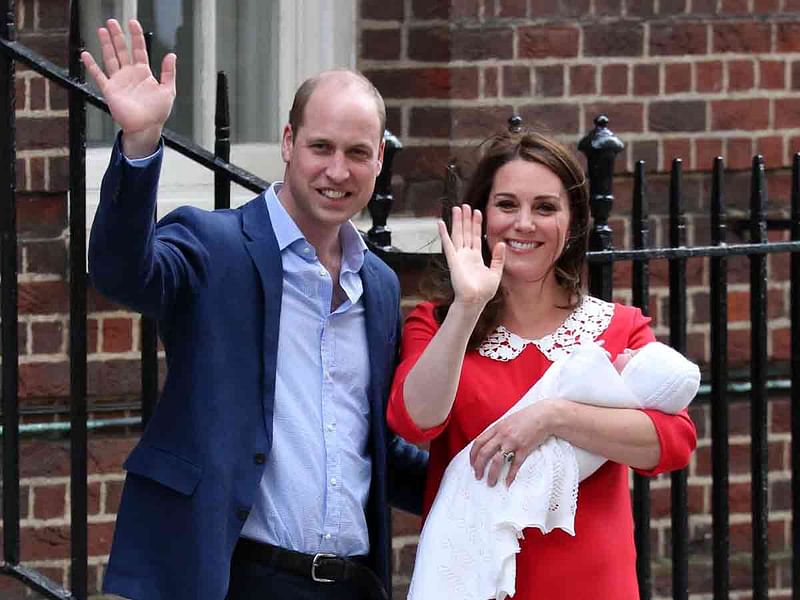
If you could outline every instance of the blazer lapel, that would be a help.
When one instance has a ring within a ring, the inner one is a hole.
[[[242,207],[242,225],[246,247],[259,274],[264,300],[264,324],[263,345],[264,375],[265,419],[267,435],[267,448],[271,447],[277,356],[283,276],[281,256],[269,216],[264,195],[262,194]]]
[[[386,325],[392,317],[385,312],[383,293],[379,279],[373,267],[368,253],[361,271],[364,291],[365,311],[370,373],[368,398],[370,403],[371,422],[373,434],[373,441],[376,449],[385,446],[384,427],[384,413],[385,407],[381,396],[382,380],[390,374],[382,372],[387,362],[385,355],[388,350],[388,342]]]

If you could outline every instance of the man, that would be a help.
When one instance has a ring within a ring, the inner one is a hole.
[[[130,21],[130,51],[119,23],[111,19],[98,33],[106,74],[87,52],[82,57],[122,130],[105,177],[89,247],[90,274],[97,288],[112,298],[158,320],[169,367],[162,397],[140,441],[126,462],[127,475],[104,587],[106,591],[139,600],[243,600],[253,598],[381,598],[390,587],[389,552],[390,544],[389,501],[418,512],[426,454],[388,434],[383,417],[394,362],[399,328],[399,285],[392,271],[367,250],[349,218],[366,206],[381,166],[385,109],[379,94],[363,76],[350,72],[327,72],[301,85],[281,140],[286,180],[237,210],[210,212],[183,206],[153,226],[155,198],[162,153],[161,132],[175,97],[176,55],[164,57],[160,83],[151,75],[140,23]]]

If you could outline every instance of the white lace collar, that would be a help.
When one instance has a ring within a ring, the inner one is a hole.
[[[594,340],[607,329],[614,312],[614,304],[586,295],[580,304],[554,332],[541,338],[533,340],[523,338],[500,326],[481,343],[478,352],[485,357],[504,362],[512,360],[520,354],[528,344],[534,344],[548,360],[553,361],[568,355],[576,345]]]

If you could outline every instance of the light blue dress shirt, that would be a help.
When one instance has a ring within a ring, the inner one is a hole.
[[[243,536],[305,553],[327,552],[342,555],[363,555],[370,551],[365,511],[371,476],[371,459],[367,448],[369,433],[369,405],[367,397],[369,362],[360,272],[366,247],[359,233],[350,222],[341,227],[342,256],[339,283],[346,295],[345,301],[331,313],[333,280],[276,196],[280,184],[274,184],[265,194],[267,207],[281,253],[283,268],[283,290],[278,348],[272,446],[260,485],[260,492],[242,531]]]
[[[282,182],[275,182],[263,195],[281,253],[283,269],[283,284],[273,420],[273,442],[260,484],[260,491],[240,535],[304,553],[326,552],[344,556],[369,554],[369,539],[365,513],[371,478],[371,460],[368,448],[370,410],[367,395],[369,380],[369,360],[360,271],[367,246],[352,223],[345,223],[339,232],[342,250],[339,283],[347,298],[331,313],[333,280],[277,197]],[[153,155],[139,159],[125,159],[134,166],[144,167],[164,150],[160,148]]]

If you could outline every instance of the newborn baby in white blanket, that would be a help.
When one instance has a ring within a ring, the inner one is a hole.
[[[597,470],[607,460],[552,436],[527,458],[510,488],[502,483],[490,488],[484,480],[476,480],[469,460],[470,444],[455,456],[448,466],[420,537],[408,600],[450,599],[502,600],[515,593],[516,555],[523,528],[536,527],[546,534],[558,527],[573,536],[579,483]],[[554,362],[544,375],[501,419],[542,399],[558,397],[591,405],[621,408],[647,408],[673,414],[687,407],[697,392],[700,380],[699,367],[665,344],[653,342],[632,353],[627,351],[619,356],[613,365],[599,343],[580,345],[568,356]]]

